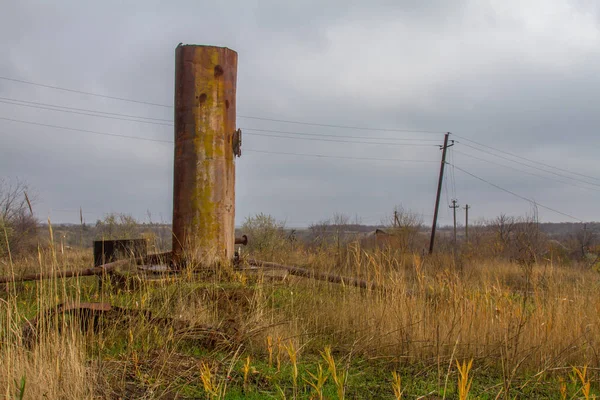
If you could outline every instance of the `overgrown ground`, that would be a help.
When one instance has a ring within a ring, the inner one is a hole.
[[[135,266],[122,270],[121,280],[91,277],[3,285],[0,300],[0,389],[7,398],[82,398],[327,398],[334,399],[401,398],[457,399],[469,392],[470,398],[492,399],[501,398],[590,398],[599,392],[600,344],[600,278],[593,270],[555,264],[551,255],[536,262],[512,262],[445,255],[425,258],[388,249],[365,249],[352,242],[341,255],[337,246],[256,251],[256,257],[364,279],[379,284],[375,291],[284,275],[280,272],[223,269],[147,279],[136,275]],[[93,261],[89,249],[56,253],[55,246],[23,259],[1,263],[2,275],[89,267]],[[90,316],[56,314],[40,321],[37,337],[23,336],[23,326],[40,312],[67,301],[111,303],[113,311],[97,314],[97,321],[83,325],[79,319],[89,320]],[[461,383],[458,364],[472,361],[472,367]]]

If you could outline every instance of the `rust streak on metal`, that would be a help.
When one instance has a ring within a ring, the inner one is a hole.
[[[173,263],[177,269],[188,263],[195,265],[211,265],[230,262],[234,255],[235,174],[234,149],[234,136],[239,136],[236,130],[236,100],[237,52],[220,47],[189,45],[179,45],[176,49],[175,76],[175,130],[174,180],[173,215]]]
[[[109,272],[120,266],[128,264],[130,260],[122,260],[91,268],[79,270],[69,270],[55,273],[35,274],[11,277],[0,277],[0,283],[22,282],[27,281],[33,281],[51,279],[57,279],[77,277],[99,275]]]
[[[366,289],[374,290],[380,288],[377,284],[354,278],[346,277],[334,274],[320,272],[304,268],[293,266],[289,266],[281,264],[256,260],[249,260],[248,264],[252,266],[267,268],[282,269],[286,270],[292,275],[340,284]]]

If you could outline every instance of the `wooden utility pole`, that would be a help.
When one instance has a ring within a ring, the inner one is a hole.
[[[457,203],[457,199],[452,199],[452,205],[448,207],[453,208],[453,236],[454,248],[456,248],[457,240],[457,232],[456,213],[456,209],[460,207]]]
[[[442,152],[442,156],[439,175],[436,199],[431,233],[429,250],[429,254],[432,254],[434,246],[436,229],[439,207],[443,179],[447,148],[452,146],[454,144],[454,140],[449,146],[448,144],[450,132],[446,132],[444,139],[444,143],[441,147]]]
[[[468,241],[468,211],[470,207],[467,203],[464,208],[465,210],[465,236],[467,243]]]

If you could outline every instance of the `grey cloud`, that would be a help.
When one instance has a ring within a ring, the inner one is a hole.
[[[239,51],[238,114],[336,124],[452,132],[530,158],[600,177],[597,162],[600,79],[596,73],[600,64],[599,8],[595,2],[486,2],[462,1],[298,2],[259,1],[241,2],[107,2],[92,4],[77,2],[46,3],[32,1],[10,2],[0,17],[0,41],[8,56],[0,61],[0,75],[99,93],[165,104],[172,104],[174,49],[178,42],[223,45]],[[85,208],[94,219],[109,211],[125,211],[143,219],[147,209],[170,220],[173,151],[171,145],[105,137],[0,121],[0,169],[5,176],[20,176],[38,188],[42,202],[37,213],[44,217],[53,210]],[[411,164],[271,155],[248,152],[237,162],[237,222],[260,210],[301,225],[330,216],[335,210],[376,219],[400,203],[420,213],[431,214],[439,164]],[[472,172],[520,194],[585,219],[597,219],[594,204],[598,191],[580,189],[458,156],[456,162]],[[247,135],[244,140],[245,149],[366,157],[439,159],[439,150],[300,141]],[[0,81],[0,96],[158,118],[172,118],[172,109],[109,100]],[[172,128],[58,113],[0,104],[0,116],[106,132],[171,140]],[[527,212],[531,205],[456,171],[457,198],[473,205],[473,217]],[[442,135],[390,133],[294,125],[238,118],[240,127],[342,135],[432,138],[442,140]],[[544,220],[565,220],[562,216],[539,210]],[[456,149],[485,158],[492,156],[458,145]],[[58,218],[75,222],[77,214],[56,214]],[[448,211],[442,211],[442,223],[450,222]],[[497,158],[496,162],[526,168]]]

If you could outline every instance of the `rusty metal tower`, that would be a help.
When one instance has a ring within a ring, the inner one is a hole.
[[[230,262],[234,255],[235,225],[235,156],[240,156],[241,134],[236,128],[236,99],[237,53],[229,48],[180,44],[176,49],[175,76],[175,130],[174,183],[173,210],[173,260],[176,268],[186,264],[206,266]]]

